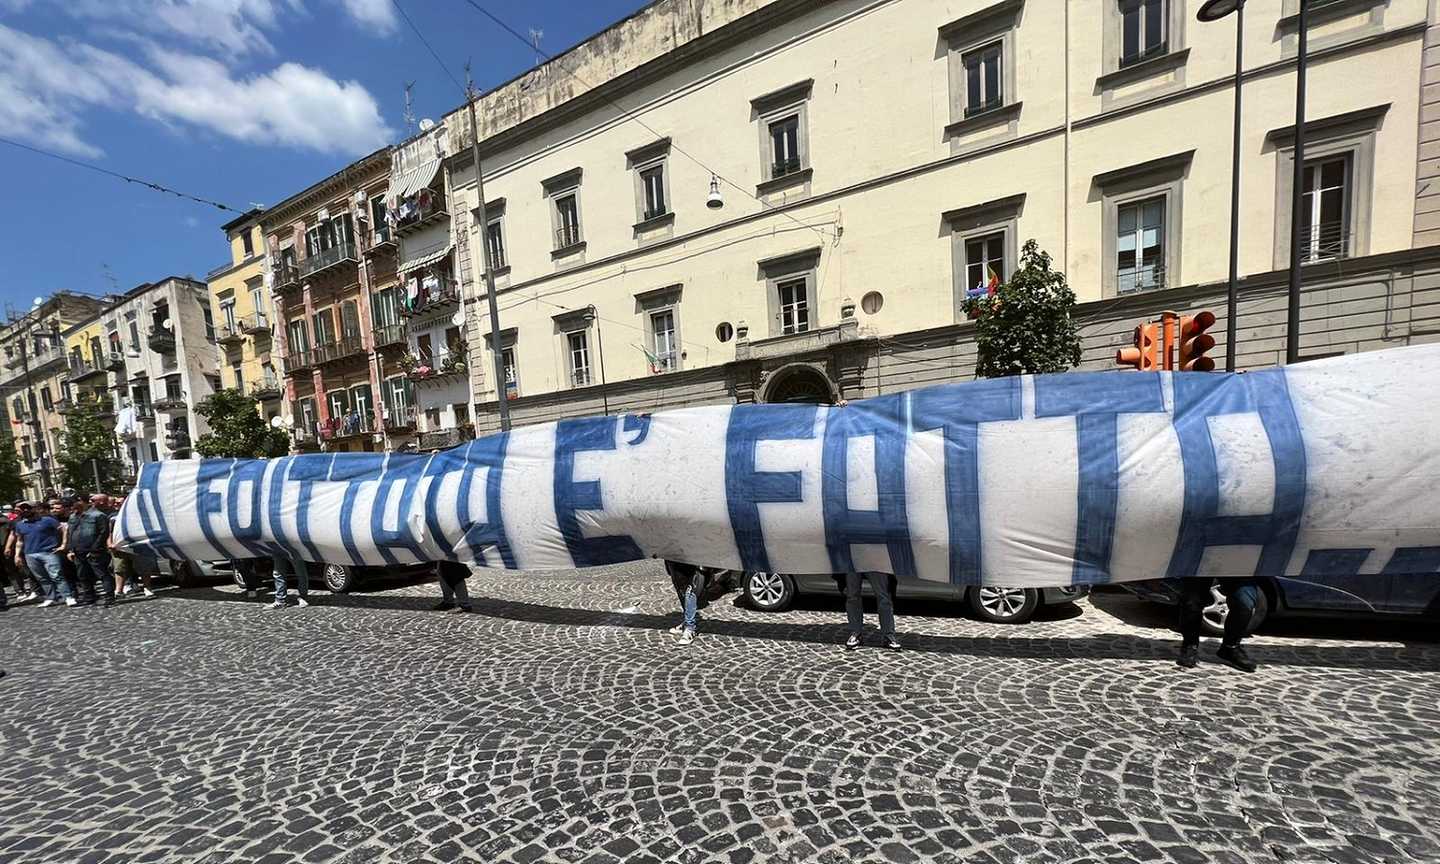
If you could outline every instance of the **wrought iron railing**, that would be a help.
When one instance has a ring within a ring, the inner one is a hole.
[[[1161,289],[1165,287],[1165,267],[1157,263],[1138,267],[1121,269],[1117,274],[1117,293],[1126,294],[1147,290]]]
[[[1350,236],[1344,223],[1335,222],[1303,227],[1300,236],[1301,259],[1306,263],[1344,258],[1350,255]]]
[[[305,258],[299,265],[300,269],[299,276],[303,278],[317,273],[344,261],[358,261],[355,243],[347,241],[318,252]]]

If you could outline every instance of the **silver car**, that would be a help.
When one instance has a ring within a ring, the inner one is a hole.
[[[1028,621],[1040,607],[1075,602],[1089,594],[1089,585],[1079,585],[1040,589],[958,585],[910,578],[899,578],[896,584],[896,596],[901,599],[923,598],[966,603],[977,617],[990,622],[1018,624]],[[753,608],[762,611],[778,612],[789,608],[800,594],[819,594],[838,595],[844,592],[837,577],[827,574],[790,574],[758,571],[744,574],[742,588],[746,602]],[[869,597],[871,590],[867,579],[862,585],[862,593]]]

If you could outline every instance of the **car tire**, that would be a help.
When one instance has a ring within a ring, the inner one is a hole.
[[[968,590],[968,601],[971,609],[980,619],[992,623],[1021,624],[1030,620],[1039,605],[1040,591],[1032,588],[1003,588],[995,586],[974,586]]]
[[[1223,594],[1219,590],[1218,586],[1211,586],[1212,595],[1211,602],[1202,612],[1201,621],[1201,630],[1204,635],[1215,638],[1223,637],[1226,617],[1228,613],[1228,605]],[[1268,616],[1270,609],[1270,600],[1269,593],[1263,585],[1258,588],[1256,606],[1247,630],[1247,635],[1252,634],[1260,627]]]
[[[796,587],[793,578],[787,574],[764,571],[755,571],[744,574],[743,590],[746,603],[753,609],[766,612],[780,612],[786,610],[793,604],[796,594]]]
[[[169,563],[170,573],[177,587],[184,589],[195,587],[199,582],[198,574],[189,561],[179,561],[171,559]]]
[[[336,564],[324,564],[322,572],[322,577],[328,592],[339,594],[347,593],[354,589],[357,580],[353,568],[346,565]]]

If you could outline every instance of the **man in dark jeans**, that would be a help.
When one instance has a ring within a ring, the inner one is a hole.
[[[863,619],[862,577],[869,582],[876,599],[878,615],[885,647],[891,650],[900,650],[902,646],[896,637],[893,611],[894,577],[888,574],[875,572],[848,572],[844,578],[844,588],[848,626],[850,634],[845,644],[846,650],[854,650],[862,645]]]
[[[65,545],[68,559],[73,562],[76,572],[76,582],[84,602],[88,604],[96,602],[95,584],[98,579],[106,608],[116,603],[108,542],[111,524],[106,494],[98,493],[90,498],[90,506],[82,512],[75,512],[67,527]]]
[[[1228,608],[1221,646],[1215,655],[1223,662],[1242,671],[1254,672],[1257,667],[1240,643],[1248,631],[1258,598],[1259,587],[1252,578],[1228,578],[1212,579],[1200,577],[1182,579],[1179,612],[1179,627],[1182,637],[1182,646],[1177,662],[1181,667],[1192,668],[1197,666],[1203,611],[1212,601],[1212,580],[1226,600]]]
[[[439,611],[448,611],[460,614],[471,613],[473,610],[472,603],[465,580],[471,575],[471,569],[467,564],[451,561],[440,561],[437,568],[442,595],[442,601],[433,608]]]
[[[709,572],[705,568],[684,563],[666,560],[665,566],[677,595],[682,614],[682,621],[671,629],[670,634],[679,635],[678,644],[683,646],[691,644],[696,637],[698,622],[698,609],[703,601],[708,586]]]

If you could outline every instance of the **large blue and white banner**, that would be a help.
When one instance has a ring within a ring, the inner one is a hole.
[[[210,559],[264,556],[278,546],[307,561],[381,565],[451,558],[505,568],[571,568],[655,557],[735,569],[814,573],[874,570],[930,580],[1037,587],[1169,577],[1440,572],[1440,345],[1378,352],[1240,374],[1089,372],[975,381],[890,395],[841,406],[742,405],[567,420],[488,437],[436,454],[310,454],[270,460],[201,460],[146,464],[115,525],[120,544],[148,544],[163,556]]]

